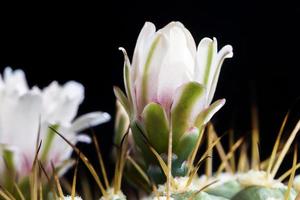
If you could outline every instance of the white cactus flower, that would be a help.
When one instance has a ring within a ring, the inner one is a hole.
[[[132,131],[137,144],[140,149],[144,149],[138,144],[140,127],[143,127],[143,132],[153,147],[160,153],[166,153],[168,145],[168,135],[172,125],[173,141],[173,152],[182,160],[186,160],[194,146],[195,140],[198,137],[200,130],[225,103],[225,99],[221,99],[211,104],[216,88],[222,64],[225,59],[233,56],[232,48],[229,44],[225,46],[218,51],[217,39],[203,38],[197,48],[195,42],[190,32],[179,22],[172,22],[161,29],[157,30],[154,24],[146,22],[138,37],[131,64],[125,49],[121,48],[125,56],[124,75],[125,95],[119,88],[115,87],[115,93],[118,99],[122,103],[130,118]]]
[[[20,179],[25,176],[30,172],[35,154],[39,125],[40,127],[40,137],[42,144],[39,154],[40,158],[45,164],[46,168],[50,169],[49,166],[50,160],[57,167],[61,166],[70,156],[72,152],[72,148],[57,135],[50,131],[49,126],[54,125],[60,133],[62,133],[71,143],[75,144],[79,141],[86,142],[90,142],[90,138],[85,135],[75,135],[79,132],[86,128],[100,124],[108,121],[110,117],[107,113],[101,112],[94,112],[86,114],[75,119],[78,109],[84,98],[84,87],[79,83],[74,81],[70,81],[63,85],[60,85],[54,81],[47,87],[42,90],[36,86],[29,88],[23,70],[17,70],[13,71],[10,67],[4,70],[3,78],[0,74],[0,174],[3,174],[7,168],[4,163],[9,163]]]

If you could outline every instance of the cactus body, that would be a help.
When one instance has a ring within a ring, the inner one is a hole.
[[[209,188],[208,188],[206,192],[212,195],[223,197],[230,199],[236,195],[242,188],[242,186],[238,183],[239,182],[235,180],[232,180],[228,181],[223,183],[223,184],[215,186],[215,187],[213,186]]]
[[[286,190],[285,188],[270,188],[259,186],[251,186],[242,190],[231,199],[234,200],[261,200],[284,199]],[[288,200],[294,200],[296,197],[296,192],[293,190],[291,190]]]
[[[172,195],[172,196],[174,199],[175,200],[187,200],[191,199],[192,196],[192,199],[197,200],[230,200],[228,199],[223,197],[217,196],[212,195],[205,192],[199,192],[199,193],[195,195],[195,192],[184,192],[186,193],[181,193]]]

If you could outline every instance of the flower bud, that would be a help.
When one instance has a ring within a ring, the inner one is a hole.
[[[219,51],[217,50],[217,40],[206,38],[202,39],[197,48],[191,33],[179,22],[172,22],[163,28],[157,31],[152,23],[146,22],[138,37],[131,64],[125,49],[119,48],[123,51],[125,59],[124,64],[124,80],[126,95],[119,88],[115,87],[114,91],[116,96],[127,112],[130,118],[131,128],[137,147],[144,156],[146,163],[153,164],[153,156],[149,156],[149,151],[145,144],[145,139],[160,154],[166,154],[168,147],[168,138],[171,131],[173,136],[172,140],[173,152],[183,163],[187,158],[195,147],[198,136],[202,128],[225,103],[224,99],[219,100],[211,104],[213,98],[222,64],[225,59],[233,56],[232,47],[228,44]]]

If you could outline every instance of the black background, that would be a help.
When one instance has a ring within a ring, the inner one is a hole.
[[[86,87],[86,96],[85,101],[80,108],[80,114],[96,110],[108,111],[114,117],[115,100],[112,90],[113,85],[123,86],[122,78],[123,56],[118,50],[119,46],[125,47],[131,58],[138,34],[145,21],[152,21],[159,29],[171,21],[181,21],[191,32],[197,43],[204,37],[217,37],[220,47],[230,43],[234,49],[234,58],[227,60],[223,66],[215,98],[223,97],[227,99],[226,105],[213,119],[219,134],[233,127],[237,135],[243,135],[249,133],[251,129],[250,112],[251,102],[256,102],[259,112],[259,119],[260,123],[262,156],[268,156],[284,116],[296,101],[299,96],[299,51],[300,41],[298,32],[300,12],[299,6],[287,1],[273,2],[264,4],[253,1],[209,1],[157,2],[153,1],[123,2],[116,1],[99,3],[81,3],[38,4],[40,3],[10,5],[1,7],[0,32],[0,67],[1,73],[6,65],[15,69],[22,68],[26,73],[30,85],[46,86],[53,80],[58,80],[61,84],[71,79],[81,82]],[[95,129],[100,140],[106,163],[110,163],[109,154],[112,145],[113,121]],[[93,149],[85,145],[79,145],[93,161],[94,156]],[[294,119],[299,119],[299,109],[294,110]],[[289,125],[293,126],[295,120],[291,120]]]

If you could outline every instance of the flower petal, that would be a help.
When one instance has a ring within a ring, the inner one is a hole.
[[[43,91],[43,106],[44,110],[43,112],[42,119],[46,120],[53,124],[68,125],[73,120],[77,113],[79,105],[81,104],[84,98],[84,89],[83,85],[79,83],[74,81],[70,81],[65,84],[61,86],[56,82],[54,81],[47,87]]]
[[[97,111],[99,112],[93,112],[85,114],[77,118],[72,124],[71,131],[78,132],[79,132],[87,128],[89,128],[109,121],[111,117],[110,117],[109,113]]]
[[[215,113],[221,109],[225,103],[227,101],[224,99],[220,99],[216,101],[207,108],[201,112],[200,112],[195,121],[195,126],[197,126],[199,128],[204,125],[208,123]]]
[[[200,42],[198,46],[197,52],[197,56],[196,61],[197,59],[197,65],[195,69],[195,80],[199,82],[207,87],[209,87],[208,85],[209,81],[214,73],[212,67],[213,60],[215,57],[217,53],[217,43],[209,38],[203,38]]]
[[[25,76],[24,71],[19,69],[13,71],[10,67],[6,67],[4,71],[4,73],[3,80],[5,84],[5,88],[8,93],[12,93],[15,92],[19,95],[21,95],[25,94],[28,90],[28,85]]]
[[[207,99],[209,105],[212,100],[216,89],[216,88],[219,77],[219,76],[221,69],[223,63],[226,58],[231,58],[233,57],[232,46],[230,45],[226,45],[219,51],[213,64],[214,71],[213,76],[210,83],[209,82],[210,90],[209,88],[208,93],[209,91]]]
[[[182,29],[186,36],[187,44],[187,45],[189,48],[191,54],[194,59],[196,56],[197,49],[196,48],[196,44],[194,39],[189,30],[184,27],[184,25],[179,22],[176,23],[180,24],[183,28]]]
[[[137,102],[137,113],[140,114],[143,110],[143,109],[149,102],[153,102],[157,101],[157,92],[159,76],[161,68],[162,61],[167,51],[168,46],[166,39],[162,34],[158,34],[152,44],[147,54],[144,65],[142,73],[137,74],[137,78],[135,82]]]
[[[133,69],[132,74],[132,79],[135,80],[138,73],[141,73],[143,70],[143,66],[144,68],[146,58],[151,45],[155,37],[155,35],[156,29],[154,24],[150,22],[146,22],[143,27],[138,37],[136,45],[134,51],[132,62]]]
[[[79,134],[78,136],[77,134],[76,140],[77,138],[77,142],[87,143],[91,143],[92,141],[90,137],[90,136],[83,134]]]
[[[158,92],[158,102],[169,111],[176,89],[183,84],[187,82],[192,81],[194,77],[195,59],[196,52],[195,43],[192,37],[188,31],[180,22],[174,22],[169,24],[158,32],[162,33],[166,39],[167,37],[167,45],[168,47],[165,53],[163,60],[161,60],[161,67],[159,75]]]
[[[6,95],[2,98],[0,108],[1,109],[0,116],[0,140],[7,150],[13,150],[13,161],[15,170],[18,172],[20,177],[21,177],[28,173],[31,169],[31,165],[34,158],[36,140],[37,140],[38,131],[40,115],[42,110],[42,99],[38,91],[34,90],[25,94],[21,96],[15,93],[14,94]],[[1,174],[6,167],[0,161],[0,172]]]
[[[19,148],[25,151],[34,151],[34,148],[32,148],[32,144],[35,144],[36,139],[39,125],[39,121],[42,110],[42,99],[40,94],[36,91],[32,91],[20,97],[14,95],[12,96],[6,96],[4,100],[3,98],[1,104],[0,123],[0,139],[1,143],[8,144]]]
[[[189,128],[193,126],[193,121],[192,117],[194,108],[199,106],[199,102],[204,102],[205,100],[205,91],[204,87],[200,84],[196,82],[189,82],[180,87],[175,96],[171,111],[172,128],[174,141],[174,146],[178,142],[181,137]]]
[[[67,160],[70,158],[73,151],[72,147],[68,144],[60,137],[55,133],[52,134],[54,134],[50,145],[46,155],[44,157],[46,163],[50,164],[50,160],[55,166],[59,167]],[[59,127],[57,131],[63,135],[66,139],[74,145],[81,139],[87,140],[86,139],[86,137],[82,137],[77,135],[73,132],[70,129],[70,127],[60,126]],[[45,133],[49,132],[49,125],[51,124],[45,123],[44,123],[41,129],[42,130],[41,132]],[[41,137],[42,139],[46,139],[46,135],[45,138]]]
[[[173,63],[169,65],[172,67],[164,66],[162,68],[159,77],[158,91],[157,94],[157,102],[159,102],[165,109],[168,114],[169,115],[172,103],[177,90],[181,85],[191,81],[191,78],[186,72],[184,63],[176,62],[178,63]]]
[[[159,104],[155,103],[149,103],[144,109],[142,114],[142,118],[149,141],[154,148],[159,152],[157,153],[166,153],[167,151],[168,144],[169,126],[168,120],[166,114],[164,110]]]
[[[196,55],[196,46],[195,41],[193,37],[189,31],[190,30],[186,29],[184,25],[180,22],[176,21],[177,22],[171,22],[162,29],[158,31],[161,32],[163,32],[167,34],[170,34],[170,32],[174,31],[179,31],[183,33],[184,33],[185,37],[184,35],[185,44],[188,49],[189,53],[191,54],[194,59]],[[174,35],[170,37],[177,37]],[[176,41],[177,40],[173,41],[176,42]]]

